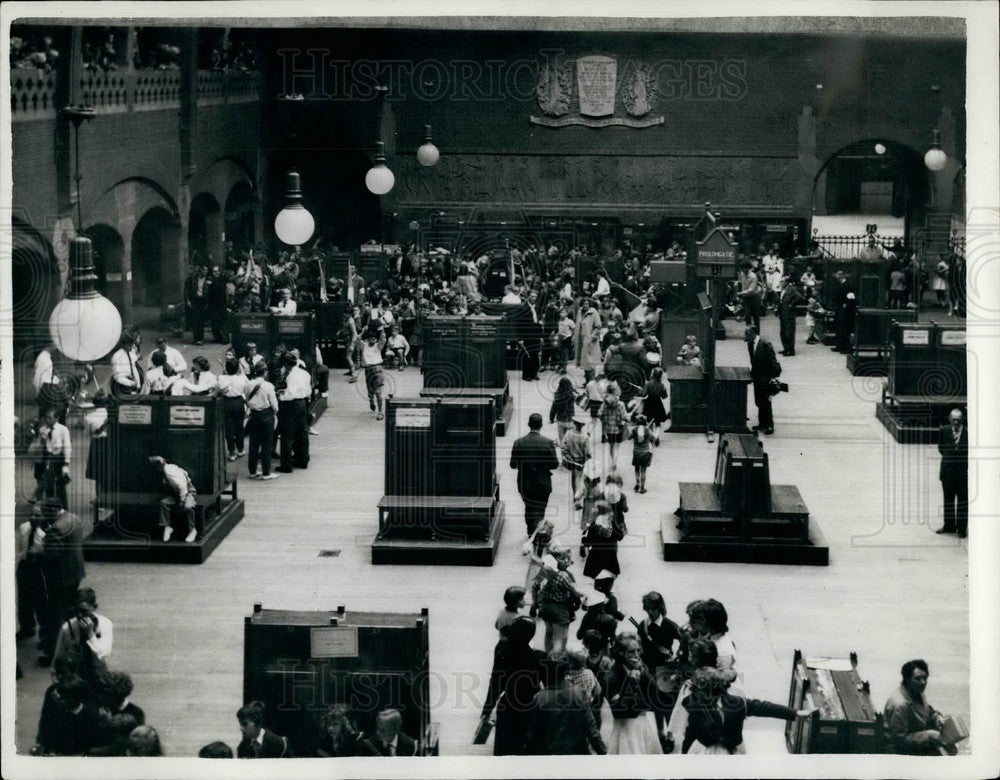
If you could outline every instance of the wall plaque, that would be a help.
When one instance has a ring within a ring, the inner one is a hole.
[[[119,406],[118,415],[118,420],[119,424],[130,425],[151,425],[151,419],[152,407],[148,405],[134,404]]]
[[[279,319],[277,321],[277,332],[281,334],[303,334],[305,329],[305,324],[304,320],[298,319]]]
[[[169,425],[181,427],[202,427],[205,423],[205,406],[189,406],[177,405],[169,407]]]
[[[902,343],[905,345],[929,345],[929,330],[912,330],[908,329],[903,331],[902,336]]]
[[[940,344],[944,346],[963,346],[967,344],[966,331],[962,330],[946,330],[941,332]]]
[[[240,324],[240,333],[266,333],[266,321],[262,320],[243,320]]]
[[[395,411],[395,423],[397,427],[410,428],[429,428],[431,424],[431,411],[429,407],[417,408],[397,407]]]
[[[341,627],[331,626],[329,627],[312,627],[310,633],[310,654],[312,658],[355,657],[359,656],[357,627]]]

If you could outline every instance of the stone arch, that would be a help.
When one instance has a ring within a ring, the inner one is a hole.
[[[99,292],[110,298],[116,305],[120,306],[120,299],[123,274],[122,270],[125,252],[124,240],[119,232],[113,226],[100,222],[88,226],[83,233],[92,240],[95,272],[97,279],[96,286]]]
[[[175,218],[167,210],[159,205],[147,210],[138,221],[131,236],[132,304],[159,308],[163,299],[164,266],[170,261],[170,247],[174,245],[179,226]]]
[[[250,182],[241,180],[235,183],[231,189],[225,201],[225,233],[227,241],[231,242],[236,249],[252,246],[255,242],[256,216],[259,200],[258,194],[253,188]]]
[[[817,170],[813,178],[812,205],[814,214],[859,213],[875,209],[886,209],[895,217],[905,217],[908,224],[921,224],[927,214],[931,184],[921,153],[908,144],[885,138],[872,137],[860,139],[840,147],[827,156]],[[861,191],[861,181],[883,182],[891,185],[886,202],[879,204],[877,193],[864,198]],[[880,155],[876,150],[877,143],[886,149]]]
[[[210,192],[202,192],[193,197],[188,214],[188,223],[187,242],[190,261],[197,264],[207,264],[210,255],[213,263],[220,263],[225,259],[221,256],[222,234],[222,211],[219,201]]]

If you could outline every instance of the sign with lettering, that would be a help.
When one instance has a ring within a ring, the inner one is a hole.
[[[731,242],[723,231],[716,228],[702,241],[696,242],[697,252],[697,273],[700,278],[719,278],[732,276],[736,265],[736,245]]]
[[[471,337],[486,338],[495,338],[499,334],[501,323],[493,321],[482,322],[478,322],[470,320],[468,323],[469,327],[469,334]]]
[[[610,57],[595,55],[576,59],[580,114],[584,116],[599,117],[612,115],[614,111],[617,77],[616,60]]]
[[[967,343],[965,330],[943,330],[940,335],[940,342],[942,346],[963,346]]]
[[[364,244],[360,246],[360,254],[365,256],[385,254],[389,255],[393,255],[402,253],[402,248],[400,244]]]
[[[929,345],[929,331],[925,329],[917,330],[907,329],[902,331],[902,343],[905,345]]]
[[[181,427],[202,427],[205,423],[205,406],[195,406],[177,405],[169,407],[169,425]]]
[[[429,407],[417,408],[397,407],[395,411],[395,423],[397,427],[410,428],[429,428],[431,424],[431,410]]]
[[[300,334],[304,333],[305,327],[305,322],[301,319],[289,319],[279,318],[277,321],[277,332],[281,334]]]
[[[241,333],[266,333],[266,320],[248,320],[244,319],[240,324],[240,329]]]
[[[328,627],[312,627],[310,633],[310,654],[312,658],[355,657],[359,656],[358,645],[358,634],[357,627],[347,626],[348,627],[332,626]]]
[[[131,404],[119,406],[118,415],[118,420],[119,424],[128,425],[151,425],[151,419],[152,409],[151,405]]]

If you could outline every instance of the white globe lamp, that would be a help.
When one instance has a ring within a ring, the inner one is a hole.
[[[417,149],[416,156],[418,161],[422,166],[429,167],[434,165],[440,160],[440,153],[438,149],[432,142],[432,127],[428,123],[425,127],[425,142]]]
[[[384,142],[378,140],[376,144],[375,165],[366,172],[365,183],[368,190],[373,194],[380,196],[388,194],[393,188],[395,180],[394,175],[390,169],[385,165]]]
[[[287,174],[286,183],[286,205],[276,216],[274,226],[276,235],[283,243],[293,246],[300,246],[306,243],[313,235],[315,228],[315,221],[312,215],[302,204],[301,182],[299,173],[291,171]]]
[[[94,284],[97,278],[94,272],[92,243],[88,237],[78,236],[71,240],[71,265],[68,295],[54,307],[49,320],[49,329],[52,340],[61,353],[75,361],[88,362],[99,360],[111,352],[119,341],[122,330],[121,316],[114,304],[95,290]]]
[[[947,156],[944,151],[940,148],[940,131],[936,129],[933,131],[932,144],[932,148],[927,151],[924,158],[925,166],[932,171],[940,171],[945,167],[947,160]]]

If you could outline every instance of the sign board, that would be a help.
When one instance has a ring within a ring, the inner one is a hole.
[[[431,409],[428,407],[419,408],[397,407],[395,411],[395,423],[397,427],[410,428],[429,428],[431,425]]]
[[[168,422],[169,426],[188,427],[203,427],[205,423],[205,406],[186,406],[178,405],[169,407],[169,418]]]
[[[716,228],[702,241],[696,242],[697,254],[697,273],[699,278],[729,278],[735,273],[737,247],[728,238],[724,232]]]
[[[905,345],[929,345],[929,331],[925,329],[917,330],[906,329],[902,333],[902,343]]]
[[[470,336],[482,338],[495,338],[500,332],[500,323],[493,321],[482,322],[470,319],[468,322]]]
[[[310,654],[312,658],[355,657],[359,656],[358,645],[358,634],[357,627],[349,626],[345,627],[332,626],[328,627],[312,627],[310,631]]]
[[[965,330],[946,330],[941,331],[940,342],[942,346],[963,346],[967,343]]]
[[[134,404],[119,406],[118,415],[118,420],[119,424],[130,425],[151,425],[152,408],[150,405]]]
[[[363,244],[360,248],[360,255],[367,256],[385,254],[390,255],[399,254],[403,251],[400,244],[387,244]]]
[[[240,324],[240,333],[265,333],[267,324],[265,320],[250,320],[244,319]]]
[[[301,319],[287,319],[277,318],[277,332],[281,334],[300,334],[304,333],[305,327],[305,322]]]

